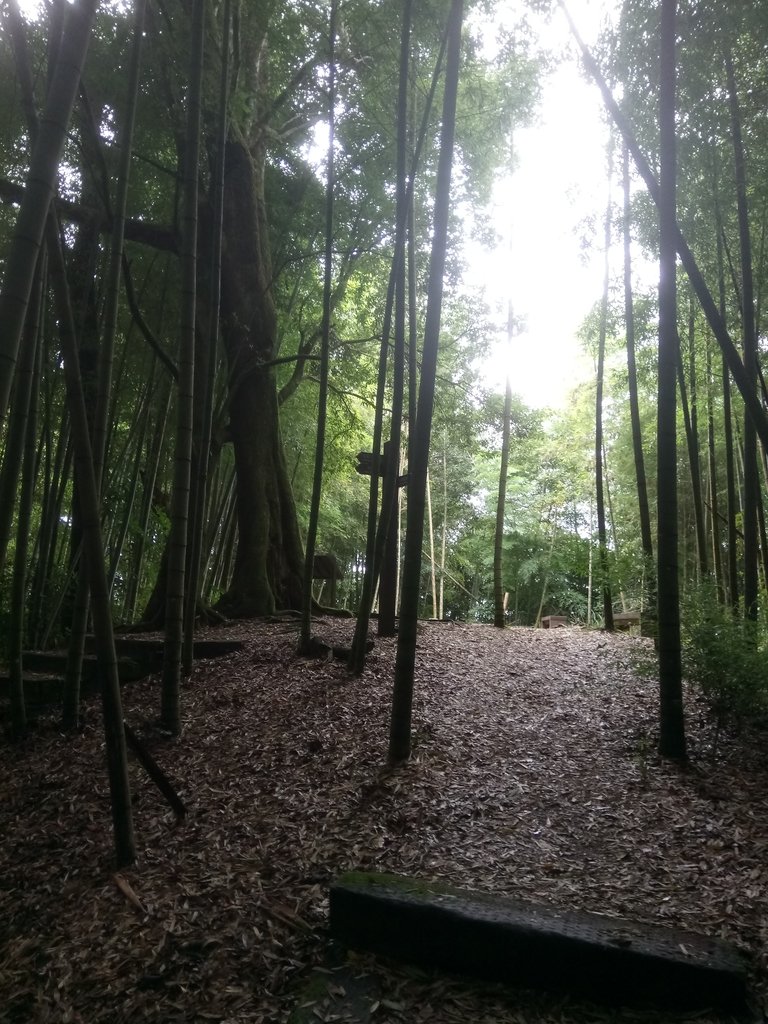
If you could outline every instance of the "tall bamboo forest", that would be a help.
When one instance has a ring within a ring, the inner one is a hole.
[[[536,627],[549,616],[606,631],[633,617],[657,646],[662,754],[685,758],[681,678],[696,676],[718,708],[764,714],[768,689],[763,660],[768,569],[768,391],[763,370],[768,282],[768,7],[739,0],[619,2],[594,46],[581,42],[578,13],[563,2],[506,5],[488,0],[287,0],[258,3],[235,0],[53,0],[35,7],[4,0],[0,46],[0,404],[0,649],[5,663],[8,736],[28,730],[24,665],[29,652],[67,651],[60,714],[64,730],[78,729],[83,658],[91,643],[98,659],[118,860],[134,856],[116,635],[153,631],[166,639],[155,714],[171,736],[184,729],[184,687],[199,626],[250,618],[301,616],[301,652],[318,653],[313,618],[330,610],[358,618],[348,671],[360,675],[370,635],[399,635],[389,759],[407,760],[419,618]],[[510,379],[505,393],[489,389],[483,367],[500,344],[524,344],[524,331],[465,283],[467,240],[495,237],[490,203],[495,180],[516,170],[515,134],[536,122],[541,86],[561,60],[577,61],[605,106],[605,204],[588,244],[604,255],[604,285],[575,340],[595,365],[563,408],[529,408]],[[547,24],[573,17],[567,52],[547,47]]]

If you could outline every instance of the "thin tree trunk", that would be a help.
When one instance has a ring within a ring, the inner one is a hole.
[[[593,579],[594,547],[591,541],[589,545],[588,562],[587,601],[587,625],[590,626],[593,618]],[[589,534],[590,538],[593,536],[594,524],[592,501],[590,499]]]
[[[612,632],[614,628],[613,608],[607,538],[603,475],[603,430],[602,413],[605,351],[607,328],[609,289],[609,266],[611,239],[611,201],[610,193],[605,218],[605,236],[604,273],[599,332],[596,384],[595,429],[595,481],[596,509],[598,532],[598,545],[604,624],[605,631]],[[612,174],[612,158],[609,162],[609,181]]]
[[[112,594],[119,566],[125,552],[125,544],[132,519],[139,487],[139,483],[144,456],[146,434],[148,429],[153,389],[148,381],[143,401],[137,413],[140,425],[138,438],[132,446],[133,450],[132,459],[126,450],[123,461],[126,466],[132,463],[130,481],[119,489],[124,495],[124,506],[122,512],[122,519],[117,530],[117,535],[111,545],[111,557],[109,566],[108,583],[110,594]]]
[[[391,268],[385,305],[377,384],[377,395],[373,437],[373,469],[369,494],[368,531],[363,579],[354,636],[348,665],[351,672],[359,674],[364,666],[369,619],[373,592],[378,582],[378,573],[389,523],[386,517],[377,525],[377,515],[379,488],[379,456],[383,431],[383,403],[387,368],[388,342],[391,327],[396,282],[398,274],[396,257]],[[440,76],[447,39],[445,32],[436,63],[413,156],[407,196],[407,216],[411,213],[414,181],[427,131],[433,102]],[[412,343],[410,367],[415,359],[415,347]],[[415,427],[415,422],[411,417],[409,424],[411,432]],[[411,373],[411,388],[416,377]],[[383,494],[382,507],[387,503]],[[411,463],[411,455],[409,446],[409,468]]]
[[[330,329],[333,264],[333,245],[335,170],[334,156],[335,132],[336,70],[336,31],[337,1],[332,0],[330,9],[329,28],[328,112],[329,132],[326,186],[324,275],[321,338],[320,375],[317,415],[318,419],[313,483],[306,543],[302,609],[299,644],[299,652],[305,654],[311,653],[311,625],[313,572],[322,488],[330,354]]]
[[[138,95],[144,16],[146,0],[137,0],[134,10],[134,22],[125,117],[120,139],[120,155],[114,208],[112,212],[112,230],[109,263],[105,288],[106,306],[102,339],[98,352],[96,395],[92,439],[92,451],[97,489],[103,494],[103,473],[110,420],[109,411],[112,387],[112,375],[119,300],[125,217],[127,203],[133,136]],[[78,726],[82,664],[88,620],[89,604],[88,579],[86,565],[82,560],[79,570],[77,588],[72,617],[65,674],[62,725],[67,731]]]
[[[112,229],[108,275],[105,284],[106,307],[103,337],[99,355],[98,388],[93,446],[97,483],[101,485],[107,448],[107,434],[113,418],[108,415],[112,389],[112,373],[119,304],[120,285],[123,256],[124,230],[129,186],[134,130],[139,91],[144,20],[146,0],[135,0],[134,19],[124,120],[120,136],[120,153],[114,207],[112,213]]]
[[[218,487],[212,490],[211,496],[212,510],[208,516],[210,527],[205,541],[206,549],[214,553],[213,559],[206,567],[203,585],[203,597],[206,602],[211,602],[215,579],[222,560],[222,552],[232,515],[235,509],[235,498],[234,493],[236,478],[233,466],[226,467],[226,476],[224,469],[219,465],[221,481]]]
[[[189,574],[186,590],[182,668],[184,675],[191,673],[194,647],[194,630],[200,590],[202,548],[205,531],[205,515],[210,461],[214,397],[220,321],[225,159],[228,124],[230,31],[231,27],[231,0],[225,0],[223,13],[222,48],[216,147],[212,185],[213,203],[211,231],[209,318],[207,343],[203,349],[204,357],[194,365],[196,374],[195,397],[202,394],[202,411],[192,485],[191,504],[191,521],[188,564]]]
[[[608,470],[607,451],[605,444],[603,444],[603,462],[605,501],[607,517],[607,524],[612,540],[614,553],[618,558],[619,550],[619,540],[616,523],[616,517],[614,513]],[[620,574],[614,565],[613,577],[618,587],[622,611],[626,611],[626,599]]]
[[[766,528],[766,522],[765,511],[762,493],[758,486],[757,497],[757,511],[759,534],[759,550],[760,560],[759,567],[761,571],[762,579],[762,587],[764,592],[768,586],[768,534]]]
[[[22,739],[27,727],[22,658],[26,601],[27,564],[37,462],[36,441],[39,386],[42,366],[41,361],[40,317],[45,273],[42,265],[38,270],[36,287],[33,292],[33,303],[29,306],[22,355],[17,374],[15,404],[23,405],[23,411],[14,409],[14,419],[24,426],[23,455],[16,541],[10,597],[8,644],[10,703],[12,732],[15,739]]]
[[[379,484],[381,476],[384,392],[386,384],[389,340],[395,291],[394,270],[390,275],[386,298],[377,376],[377,390],[372,447],[372,459],[367,524],[367,533],[363,579],[354,635],[348,665],[350,672],[360,674],[364,668],[367,637],[374,592],[377,583],[375,562],[379,498]]]
[[[738,614],[740,590],[738,568],[738,551],[736,465],[734,447],[730,376],[726,359],[722,355],[723,431],[726,462],[726,506],[728,581],[728,600],[734,616]],[[726,323],[726,298],[723,243],[719,211],[718,213],[717,249],[719,305],[722,318]]]
[[[415,196],[414,189],[410,188],[408,198],[407,273],[408,283],[408,412],[407,463],[410,468],[412,461],[412,445],[415,432],[417,413],[418,373],[418,324],[416,235]]]
[[[733,139],[741,265],[742,320],[744,365],[748,386],[756,396],[758,356],[755,316],[754,292],[744,147],[742,139],[741,120],[732,59],[729,53],[725,59],[729,98],[731,129]],[[745,412],[744,427],[744,498],[743,521],[744,543],[744,618],[756,622],[758,609],[758,513],[757,433],[751,416]]]
[[[48,224],[47,243],[56,298],[75,453],[75,472],[79,487],[82,534],[88,568],[97,656],[102,679],[101,689],[116,857],[119,866],[132,862],[136,855],[127,767],[127,759],[119,681],[101,533],[99,505],[85,404],[79,370],[73,320],[66,285],[65,267],[55,220],[51,217]]]
[[[406,760],[410,754],[412,708],[426,490],[442,303],[443,281],[451,200],[450,196],[463,16],[463,0],[452,0],[450,13],[440,152],[438,162],[432,245],[416,431],[412,449],[413,463],[409,468],[410,479],[400,623],[396,661],[388,758],[394,763]]]
[[[0,576],[3,572],[11,532],[18,485],[27,441],[27,428],[30,398],[34,376],[35,353],[38,342],[42,298],[40,278],[34,294],[34,303],[29,307],[20,361],[17,368],[15,388],[0,478]]]
[[[694,427],[692,410],[689,402],[682,362],[682,353],[680,349],[678,336],[677,376],[680,393],[691,480],[692,511],[696,536],[696,548],[698,559],[699,576],[703,581],[708,572],[708,563],[706,552],[699,453],[697,432]]]
[[[502,441],[495,526],[493,571],[494,587],[494,625],[499,628],[505,628],[505,619],[503,573],[503,548],[510,439],[510,429],[512,393],[510,376],[508,371],[506,377],[502,424]],[[511,350],[513,328],[513,315],[510,301],[508,312],[507,341]]]
[[[35,647],[43,646],[43,633],[52,620],[51,609],[51,591],[57,554],[59,529],[62,520],[65,489],[71,475],[73,452],[69,414],[65,408],[59,428],[57,443],[42,505],[41,522],[37,543],[37,560],[30,589],[30,638]]]
[[[645,600],[641,625],[643,635],[656,636],[656,591],[653,543],[640,414],[635,345],[635,330],[631,256],[629,155],[627,145],[624,141],[622,159],[624,212],[623,223],[625,320],[628,376],[628,388],[635,472],[636,477],[641,541],[644,563],[645,589]]]
[[[540,625],[547,594],[551,564],[554,550],[555,536],[554,524],[550,523],[551,534],[549,547],[542,582],[542,586],[539,603],[535,619],[535,624],[537,627]],[[550,508],[550,516],[552,510]]]
[[[426,483],[427,521],[428,521],[429,543],[430,575],[432,599],[432,617],[437,619],[437,593],[435,559],[434,528],[434,524],[431,491],[431,477],[427,469]]]
[[[378,632],[380,636],[393,636],[395,632],[395,620],[398,531],[397,506],[405,380],[406,281],[406,245],[408,198],[407,168],[408,98],[411,29],[413,0],[404,0],[401,31],[397,112],[397,191],[394,265],[396,269],[395,284],[393,376],[389,448],[382,506],[382,522],[387,521],[387,535],[384,547],[379,593],[379,613]]]
[[[707,433],[708,445],[709,491],[711,514],[711,537],[713,556],[713,561],[719,602],[724,604],[726,591],[723,570],[720,534],[720,519],[716,455],[714,410],[713,405],[713,386],[711,352],[711,347],[707,338],[706,349],[707,403]]]
[[[178,735],[181,729],[180,685],[183,633],[194,409],[194,371],[197,281],[198,180],[206,0],[194,0],[192,18],[192,39],[186,131],[182,236],[182,288],[180,318],[179,379],[177,397],[177,417],[173,485],[171,500],[171,528],[169,540],[165,622],[165,637],[161,700],[161,723],[171,734]]]
[[[698,398],[696,364],[695,331],[695,309],[694,298],[691,293],[689,304],[688,338],[689,352],[689,386],[690,400],[689,404],[690,426],[688,443],[693,487],[692,494],[694,505],[694,511],[700,576],[704,580],[709,572],[704,509],[703,490],[701,479],[699,434],[698,427]],[[682,375],[682,357],[680,363],[680,371]]]
[[[237,532],[237,507],[234,476],[231,496],[223,522],[222,535],[222,540],[220,548],[219,564],[213,576],[211,587],[212,592],[225,590],[232,576]]]
[[[443,620],[445,616],[444,607],[444,596],[446,568],[447,525],[448,507],[447,466],[447,436],[444,436],[443,457],[443,519],[441,535],[440,579],[439,592],[439,612],[438,619]]]
[[[660,95],[659,103],[660,145],[659,219],[660,237],[659,327],[658,408],[658,477],[657,481],[658,509],[658,637],[660,704],[660,730],[659,751],[662,756],[684,760],[686,752],[683,708],[679,597],[676,403],[676,375],[678,359],[676,272],[676,147],[675,120],[676,66],[675,40],[676,26],[676,0],[662,0],[661,20]]]
[[[389,522],[386,541],[384,546],[378,583],[378,635],[384,637],[396,635],[396,617],[400,543],[399,530],[399,510],[400,487],[393,480],[388,487],[385,481],[386,495],[381,503],[383,511],[389,506]],[[397,474],[399,474],[400,452],[392,448],[392,442],[385,442],[385,464],[387,468],[390,457],[394,459]]]
[[[142,479],[143,489],[138,534],[136,538],[131,569],[127,574],[128,582],[124,611],[125,618],[132,623],[136,616],[136,607],[139,594],[150,518],[154,500],[154,493],[170,407],[172,386],[167,377],[163,375],[160,385],[160,395],[158,399],[155,423],[152,437],[146,455],[146,466]]]

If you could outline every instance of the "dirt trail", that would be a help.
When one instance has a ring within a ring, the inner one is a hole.
[[[651,653],[644,639],[573,629],[541,631],[426,622],[420,633],[412,760],[396,773],[383,771],[395,641],[377,641],[363,676],[354,680],[340,663],[296,658],[293,625],[250,623],[214,634],[243,638],[245,650],[215,662],[200,662],[183,690],[184,736],[170,743],[150,725],[158,710],[158,681],[154,677],[125,689],[126,715],[182,792],[191,814],[181,827],[136,765],[131,766],[140,860],[116,882],[110,865],[111,843],[98,704],[89,704],[83,733],[68,741],[46,722],[21,748],[0,747],[0,1022],[270,1022],[285,1021],[301,999],[315,1020],[519,1024],[659,1020],[658,1015],[609,1012],[559,999],[424,976],[361,956],[345,961],[344,970],[360,982],[354,1012],[327,988],[344,988],[334,971],[303,987],[326,956],[327,882],[340,871],[357,868],[417,874],[462,886],[704,932],[738,944],[754,963],[757,995],[764,999],[768,949],[768,788],[760,735],[725,736],[713,758],[711,720],[693,694],[689,695],[687,719],[692,765],[683,771],[655,755],[656,701],[654,681],[635,670]],[[315,624],[320,640],[348,643],[353,625],[328,619]]]

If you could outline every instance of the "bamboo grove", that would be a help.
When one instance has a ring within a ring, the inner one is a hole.
[[[134,850],[114,627],[164,630],[165,654],[157,713],[169,735],[183,731],[183,684],[197,621],[300,612],[300,651],[312,653],[316,555],[333,554],[337,605],[358,617],[349,670],[361,673],[373,610],[381,633],[399,631],[389,758],[408,757],[417,618],[426,615],[533,626],[547,613],[611,629],[614,611],[638,608],[659,650],[661,752],[685,756],[681,679],[688,624],[727,620],[747,647],[759,648],[768,563],[765,516],[768,428],[761,348],[766,273],[768,14],[758,5],[624,2],[591,53],[574,33],[574,51],[604,97],[608,153],[603,221],[604,287],[581,331],[597,371],[564,411],[527,409],[510,381],[504,397],[484,389],[479,366],[500,333],[492,310],[461,284],[465,235],[493,232],[486,213],[494,179],[512,161],[514,132],[535,118],[538,89],[550,63],[574,55],[548,54],[537,33],[565,4],[522,6],[513,24],[499,21],[493,4],[454,0],[247,4],[223,0],[54,3],[23,11],[11,0],[3,6],[0,87],[3,93],[0,188],[0,407],[4,415],[0,500],[1,610],[12,734],[26,730],[24,650],[66,647],[63,727],[77,728],[83,654],[92,631],[99,661],[118,860],[131,860]],[[368,477],[355,472],[356,453],[369,452]],[[651,263],[656,281],[636,270]]]

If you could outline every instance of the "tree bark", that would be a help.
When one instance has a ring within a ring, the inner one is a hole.
[[[711,347],[707,338],[706,348],[707,423],[707,436],[710,504],[711,514],[711,538],[714,570],[719,602],[724,604],[726,590],[724,581],[720,535],[720,506],[718,490],[714,411],[713,404],[713,383],[711,353]]]
[[[676,152],[675,116],[676,69],[675,35],[676,31],[676,0],[662,0],[659,115],[660,127],[660,177],[658,195],[660,239],[658,407],[658,469],[657,474],[658,530],[657,546],[659,687],[660,691],[660,728],[659,751],[662,756],[678,759],[685,759],[686,749],[683,709],[679,601],[676,403],[676,374],[678,358],[676,265]]]
[[[743,357],[748,386],[756,397],[758,376],[758,350],[755,317],[754,290],[744,145],[742,137],[740,112],[732,58],[728,53],[725,60],[734,155],[741,263]],[[745,619],[756,621],[758,610],[758,512],[759,486],[757,466],[757,434],[752,417],[746,411],[744,421],[744,500],[743,517],[744,549],[743,586]]]
[[[276,313],[271,288],[271,267],[268,252],[266,216],[264,207],[263,152],[252,155],[244,141],[230,136],[226,154],[221,332],[228,364],[230,425],[237,475],[237,511],[238,537],[232,579],[217,605],[223,613],[235,616],[269,615],[277,608],[301,608],[303,551],[294,501],[282,447],[274,366],[270,366],[277,335]]]
[[[693,397],[689,399],[683,367],[683,360],[678,338],[677,376],[680,394],[691,481],[691,490],[693,523],[696,536],[696,548],[700,580],[705,579],[708,573],[708,561],[706,553],[706,547],[698,436],[697,421],[694,411],[695,405]]]
[[[27,609],[26,588],[35,478],[37,466],[36,443],[38,399],[41,370],[40,316],[42,309],[43,282],[46,276],[42,265],[37,271],[37,281],[33,294],[33,304],[29,306],[25,333],[24,350],[18,367],[15,404],[21,405],[22,409],[13,409],[18,429],[23,430],[23,461],[21,465],[21,482],[10,601],[8,648],[10,699],[12,732],[15,739],[21,739],[25,733],[27,724],[23,674],[23,658],[24,622]]]
[[[494,591],[494,625],[498,628],[504,628],[506,620],[504,602],[503,569],[503,548],[510,439],[510,427],[512,392],[509,371],[506,377],[502,424],[502,441],[495,526],[493,571]],[[508,344],[511,348],[513,318],[511,304],[508,313]]]
[[[598,531],[598,545],[604,627],[606,631],[612,632],[614,628],[613,607],[608,550],[604,490],[604,467],[602,406],[603,402],[604,371],[609,292],[609,264],[611,240],[611,202],[610,194],[605,217],[605,232],[604,273],[599,332],[596,383],[595,424],[595,500]],[[609,162],[609,181],[612,173],[612,158]]]
[[[312,590],[314,571],[314,562],[321,501],[328,399],[332,287],[333,275],[335,167],[334,154],[335,134],[336,72],[336,32],[337,0],[331,0],[329,28],[328,113],[329,131],[327,157],[325,209],[325,240],[321,335],[320,369],[314,473],[306,542],[299,644],[299,653],[309,654],[311,647]]]
[[[198,331],[200,353],[195,359],[194,418],[194,451],[190,509],[190,545],[184,615],[184,635],[182,655],[182,670],[186,676],[191,672],[194,647],[194,631],[198,605],[201,600],[202,554],[204,537],[206,533],[206,514],[210,468],[214,397],[219,341],[219,320],[221,300],[221,264],[223,233],[224,176],[229,107],[230,73],[231,0],[225,0],[223,9],[222,52],[219,85],[219,102],[212,165],[211,198],[210,257],[208,261],[209,291],[206,331]]]
[[[432,245],[416,431],[412,449],[414,462],[409,468],[409,494],[405,551],[405,568],[402,587],[400,626],[396,660],[388,758],[393,764],[405,760],[410,756],[412,709],[424,524],[425,501],[442,305],[443,281],[451,200],[450,196],[463,16],[463,0],[453,0],[449,17],[449,30],[440,151],[438,163]]]
[[[82,530],[91,596],[97,656],[102,677],[101,689],[116,857],[119,866],[132,862],[136,855],[120,690],[109,597],[106,581],[99,504],[84,397],[79,372],[74,328],[66,283],[65,268],[58,232],[52,216],[47,226],[47,243],[56,298],[67,390],[67,397],[71,415],[76,477],[80,491]]]
[[[384,390],[386,383],[389,338],[399,270],[396,252],[392,264],[386,297],[378,371],[376,407],[373,436],[374,471],[371,476],[368,513],[368,529],[364,572],[355,631],[349,662],[350,671],[359,674],[364,667],[368,626],[373,597],[389,524],[388,518],[383,516],[377,525],[379,482],[377,459],[382,447]],[[406,198],[409,217],[413,207],[413,185],[426,135],[433,102],[442,67],[447,39],[447,32],[443,38],[433,74],[430,90],[425,104],[424,113],[412,160],[410,180]],[[413,393],[415,374],[409,371],[411,392],[409,399],[409,469],[412,462],[411,443],[415,429],[416,416],[413,412]],[[412,340],[409,366],[415,363],[415,345]],[[390,500],[389,492],[382,495],[382,506],[389,506]],[[410,322],[413,331],[415,318]],[[409,295],[413,302],[414,291]]]
[[[641,541],[645,573],[645,600],[641,622],[643,635],[656,636],[657,602],[656,577],[650,513],[641,424],[635,346],[634,311],[631,251],[629,157],[626,141],[623,145],[622,163],[624,212],[623,221],[625,325],[628,377],[628,388],[635,472],[636,477]]]
[[[165,635],[160,714],[162,725],[175,736],[181,732],[180,681],[181,675],[191,482],[192,445],[194,414],[194,383],[197,282],[198,191],[205,15],[206,0],[194,0],[192,20],[192,49],[189,72],[182,233],[182,290],[180,308],[179,372],[176,427],[165,611]]]

